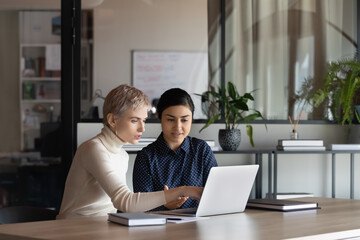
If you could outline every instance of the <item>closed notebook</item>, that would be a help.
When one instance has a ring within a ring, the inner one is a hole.
[[[278,141],[278,145],[281,146],[322,146],[324,145],[323,140],[317,139],[279,139]]]
[[[326,150],[325,146],[279,146],[278,144],[277,149],[277,150],[282,151],[324,151]]]
[[[309,202],[293,200],[273,199],[249,199],[247,205],[247,207],[270,209],[284,211],[304,210],[311,209],[317,209],[318,207],[318,203],[314,202]]]
[[[128,226],[136,226],[157,225],[162,225],[166,223],[166,218],[161,216],[139,212],[135,213],[109,213],[108,215],[108,219],[109,221],[117,223]]]

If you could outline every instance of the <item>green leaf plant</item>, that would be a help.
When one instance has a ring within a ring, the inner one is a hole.
[[[350,125],[352,124],[355,117],[360,124],[359,114],[355,109],[355,105],[360,105],[360,62],[354,59],[342,59],[340,60],[329,63],[327,69],[322,86],[318,89],[308,88],[308,92],[306,95],[306,88],[303,87],[301,95],[306,97],[306,102],[310,104],[315,108],[319,107],[321,104],[325,104],[326,108],[330,110],[336,122],[342,125],[346,123]],[[307,84],[312,82],[312,79],[308,79]]]
[[[221,118],[225,121],[225,129],[228,130],[237,128],[240,122],[248,123],[258,118],[264,119],[265,120],[260,112],[254,109],[249,109],[248,105],[248,101],[254,101],[254,96],[253,98],[252,92],[240,95],[232,82],[227,82],[227,89],[224,83],[217,91],[208,91],[202,94],[195,94],[201,96],[202,102],[207,102],[211,106],[216,109],[214,113],[210,117],[207,123],[201,128],[199,132],[205,129],[215,122]],[[253,148],[255,145],[253,139],[253,130],[252,126],[248,124],[246,127],[247,134],[251,145]],[[266,123],[265,125],[266,129],[267,129]]]

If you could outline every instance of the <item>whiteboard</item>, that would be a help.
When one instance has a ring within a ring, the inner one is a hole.
[[[160,98],[162,93],[171,88],[181,88],[188,92],[192,98],[195,106],[194,119],[204,119],[208,117],[201,112],[201,97],[194,95],[197,94],[201,94],[208,90],[208,56],[207,52],[185,52],[151,51],[133,51],[132,61],[132,80],[133,86],[143,91],[149,97],[150,103],[156,98]]]

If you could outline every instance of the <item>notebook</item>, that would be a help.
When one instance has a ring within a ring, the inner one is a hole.
[[[140,212],[137,212],[133,213],[109,213],[108,216],[108,220],[112,222],[119,223],[123,225],[130,226],[138,226],[155,225],[159,225],[166,224],[166,219],[165,217],[161,217],[157,215],[149,214]]]
[[[318,209],[318,203],[316,202],[309,202],[293,200],[283,199],[250,199],[247,204],[247,207],[255,208],[268,209],[284,211],[304,210],[313,209]]]
[[[244,211],[253,185],[259,166],[260,165],[243,165],[239,166],[224,166],[212,167],[209,173],[208,177],[201,199],[197,208],[178,209],[162,211],[155,211],[151,213],[161,214],[187,216],[194,216],[198,217],[215,215],[233,213],[242,212]]]

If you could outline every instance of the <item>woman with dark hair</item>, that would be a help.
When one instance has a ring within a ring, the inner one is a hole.
[[[145,129],[145,121],[148,115],[151,105],[146,95],[141,91],[133,87],[126,85],[120,85],[109,92],[105,100],[103,107],[103,122],[104,126],[99,134],[91,139],[81,144],[77,150],[67,177],[64,194],[58,219],[67,218],[74,218],[94,216],[105,216],[109,213],[118,211],[127,212],[141,212],[150,210],[156,207],[178,199],[180,197],[187,196],[199,200],[201,196],[203,188],[187,186],[169,189],[170,190],[142,193],[133,193],[128,187],[126,183],[126,174],[128,167],[129,156],[122,147],[126,143],[137,144]]]
[[[155,142],[142,149],[137,155],[134,166],[133,177],[133,182],[134,192],[150,192],[182,186],[204,186],[211,167],[218,165],[211,149],[205,141],[188,136],[191,129],[194,111],[194,104],[189,94],[184,90],[177,88],[172,88],[163,93],[160,98],[157,107],[157,115],[161,122],[162,132]],[[158,210],[196,207],[199,203],[184,196],[153,210]]]

